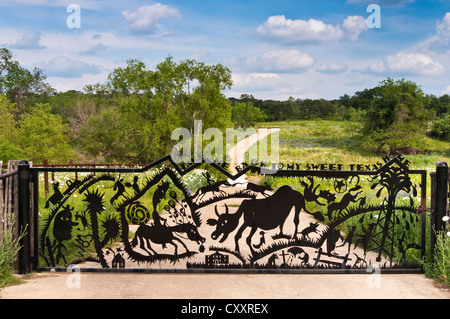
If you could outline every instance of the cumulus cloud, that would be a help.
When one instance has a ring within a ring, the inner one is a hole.
[[[80,52],[81,55],[94,55],[100,52],[105,51],[106,51],[107,47],[107,46],[101,43],[97,43],[96,45],[90,47],[88,50]]]
[[[233,73],[232,78],[233,76],[234,88],[236,90],[244,89],[246,90],[250,90],[258,92],[259,91],[263,91],[269,89],[274,90],[272,89],[276,88],[282,84],[282,80],[278,74],[272,73],[252,73],[248,74],[238,73]]]
[[[444,73],[445,69],[443,65],[435,61],[427,55],[420,53],[398,53],[398,54],[386,57],[385,61],[378,62],[369,66],[369,71],[376,72],[383,72],[388,71],[392,72],[408,74],[429,75],[439,75]]]
[[[436,29],[437,35],[445,39],[450,39],[450,12],[447,12],[444,17],[442,21],[438,21],[437,24]]]
[[[36,32],[34,33],[27,33],[23,34],[22,38],[18,39],[16,42],[11,45],[10,44],[10,48],[15,49],[43,49],[46,47],[39,44],[42,34],[41,32]]]
[[[48,77],[80,78],[85,74],[98,74],[102,71],[99,66],[93,64],[89,64],[79,60],[73,60],[66,56],[59,56],[51,59],[47,62],[40,63],[39,68],[41,68]]]
[[[177,9],[169,7],[169,6],[158,3],[157,4],[151,5],[141,6],[138,10],[134,11],[128,10],[122,12],[123,17],[127,22],[132,33],[154,33],[156,30],[159,21],[166,18],[178,18],[182,16]]]
[[[304,20],[295,20],[287,19],[284,15],[270,16],[265,22],[256,29],[256,34],[271,40],[280,41],[284,43],[298,43],[302,42],[311,43],[320,43],[342,39],[347,36],[353,41],[357,40],[360,34],[364,31],[368,29],[365,18],[361,16],[349,16],[343,21],[343,26],[327,24],[322,21],[314,19]]]
[[[437,21],[436,26],[436,35],[430,39],[429,48],[434,51],[442,53],[445,53],[450,50],[450,12],[447,12],[442,20]]]
[[[314,59],[307,54],[295,49],[281,49],[266,52],[259,56],[250,57],[243,59],[234,59],[234,63],[240,67],[246,70],[262,72],[296,72],[301,71],[313,65]]]
[[[343,25],[343,27],[347,32],[350,38],[350,39],[354,41],[358,39],[359,35],[364,31],[368,30],[367,22],[365,18],[361,16],[349,16],[344,20]]]
[[[441,93],[446,94],[450,94],[450,85],[448,85],[444,91]]]
[[[382,61],[371,64],[368,68],[369,73],[370,72],[381,73],[386,71],[387,70],[386,67],[385,62]]]
[[[335,63],[328,65],[322,64],[318,65],[318,66],[316,69],[318,72],[328,74],[338,74],[346,72],[348,70],[348,66],[346,64],[342,63]]]
[[[265,22],[257,28],[256,33],[260,35],[271,39],[280,40],[284,42],[321,42],[335,40],[339,39],[343,37],[343,32],[339,27],[328,24],[316,19],[302,20],[295,20],[287,19],[284,15],[270,16]]]

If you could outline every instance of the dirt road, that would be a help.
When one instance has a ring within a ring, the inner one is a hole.
[[[420,274],[337,274],[333,275],[323,274],[182,274],[97,273],[73,272],[71,273],[39,273],[21,285],[8,287],[0,291],[0,298],[5,299],[187,299],[191,300],[202,299],[249,299],[253,300],[274,299],[450,299],[450,291],[436,286],[433,281]]]

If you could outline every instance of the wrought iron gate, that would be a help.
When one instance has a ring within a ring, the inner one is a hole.
[[[56,173],[57,179],[53,185],[53,191],[45,202],[34,195],[35,207],[39,207],[39,260],[35,259],[37,269],[64,269],[69,265],[77,264],[83,269],[115,269],[127,271],[321,271],[366,271],[370,264],[384,269],[418,269],[417,260],[425,251],[426,171],[410,169],[408,160],[403,157],[387,158],[373,165],[307,165],[304,170],[299,164],[249,165],[243,164],[236,175],[229,174],[226,164],[209,163],[176,165],[168,156],[143,168],[125,169],[98,168],[94,169],[35,167],[31,169],[34,189],[38,191],[39,177],[44,171]],[[243,183],[239,178],[248,173],[252,177]],[[265,184],[257,182],[264,178]]]

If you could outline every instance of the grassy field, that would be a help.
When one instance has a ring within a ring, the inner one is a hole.
[[[307,120],[305,121],[268,122],[258,124],[260,128],[279,128],[279,164],[300,163],[303,170],[307,164],[343,164],[343,167],[347,167],[351,164],[369,164],[384,163],[382,159],[383,155],[377,154],[363,149],[361,136],[354,129],[354,124],[342,121],[318,120]],[[450,142],[425,137],[427,151],[416,155],[405,155],[406,159],[411,162],[410,169],[427,171],[427,207],[430,207],[430,173],[436,169],[436,163],[442,161],[450,163]],[[290,184],[292,187],[302,189],[297,178],[275,178],[267,177],[262,180],[268,182],[274,189],[284,184]],[[370,183],[362,187],[367,190],[366,204],[377,205],[381,199],[371,195]],[[409,175],[414,183],[420,184],[420,175]],[[309,207],[311,211],[319,210],[325,215],[324,207],[315,206]],[[330,181],[322,180],[320,185],[326,188],[331,186]],[[270,137],[266,140],[261,140],[260,144],[270,147]],[[342,225],[342,231],[352,225],[352,220]],[[415,205],[420,205],[420,192],[415,199]],[[397,200],[397,204],[402,204],[402,197],[407,195],[402,193]],[[420,231],[417,227],[413,231],[415,236],[419,236]],[[398,235],[400,237],[403,227],[397,227]],[[428,217],[426,229],[430,229]],[[261,147],[259,144],[252,147]],[[425,246],[428,250],[429,243]]]
[[[361,137],[355,132],[349,123],[342,121],[316,120],[305,121],[267,122],[258,124],[260,128],[280,128],[280,133],[279,137],[280,141],[280,163],[296,162],[305,164],[310,163],[373,164],[380,160],[382,156],[363,149]],[[422,154],[412,155],[406,155],[407,158],[411,163],[410,169],[425,169],[430,172],[435,169],[436,162],[444,161],[450,164],[450,142],[430,138],[426,137],[427,152]],[[263,139],[260,143],[267,143]]]

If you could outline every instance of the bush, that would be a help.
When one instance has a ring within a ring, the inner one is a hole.
[[[42,163],[46,158],[50,161],[58,161],[65,162],[77,155],[72,150],[69,144],[70,131],[68,126],[63,123],[62,117],[51,113],[51,107],[47,104],[35,104],[29,113],[23,115],[23,120],[19,122],[20,127],[18,131],[17,143],[20,148],[28,160]]]
[[[364,146],[368,149],[379,153],[392,154],[410,148],[420,149],[424,148],[424,144],[423,139],[425,135],[425,130],[429,115],[424,106],[425,101],[423,92],[415,82],[401,80],[395,81],[389,78],[380,84],[378,91],[378,95],[374,97],[367,111],[364,122],[363,134],[365,138]]]
[[[235,127],[239,127],[246,128],[254,126],[259,122],[266,121],[267,117],[264,112],[259,109],[258,107],[254,106],[252,102],[245,103],[237,102],[232,108],[232,114],[231,119],[235,126]]]
[[[430,132],[431,135],[445,140],[450,141],[450,114],[448,114],[443,118],[435,121],[432,125]]]
[[[14,239],[15,227],[13,226],[7,229],[0,240],[0,288],[4,288],[8,285],[15,284],[21,280],[13,276],[13,272],[12,265],[21,247],[19,243],[25,234],[24,231],[20,233],[18,239]]]
[[[433,260],[422,260],[421,262],[425,275],[431,278],[441,281],[448,286],[450,286],[450,231],[446,232],[444,231],[440,231],[436,233],[436,240],[435,247],[434,256]],[[447,231],[450,226],[448,222],[449,218],[450,217],[446,216],[442,219],[447,223]]]
[[[345,119],[344,129],[346,133],[354,134],[358,134],[361,133],[364,127],[364,119],[366,115],[366,110],[349,107],[347,111],[345,113],[343,117],[344,121]]]
[[[10,142],[2,140],[0,140],[0,161],[4,161],[2,162],[7,164],[8,160],[20,160],[23,156],[21,150],[15,145]]]

